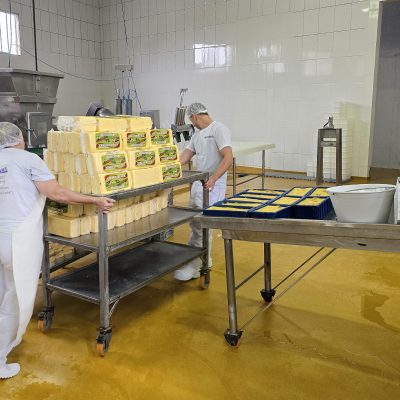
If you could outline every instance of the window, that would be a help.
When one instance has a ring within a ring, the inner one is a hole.
[[[21,55],[20,43],[19,22],[18,14],[9,13],[0,11],[0,52],[13,54],[14,55]]]

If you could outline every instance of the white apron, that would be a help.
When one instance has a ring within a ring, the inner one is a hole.
[[[37,290],[43,255],[43,220],[42,215],[45,203],[45,197],[41,196],[37,202],[33,206],[30,214],[12,233],[12,261],[14,281],[17,295],[19,310],[19,324],[16,337],[12,347],[14,347],[20,343],[32,315]]]

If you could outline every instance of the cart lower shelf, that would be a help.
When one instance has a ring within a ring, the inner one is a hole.
[[[154,241],[147,243],[123,253],[114,256],[109,258],[109,290],[110,304],[125,296],[134,292],[147,285],[161,276],[202,255],[204,251],[201,249],[175,243]],[[51,279],[47,285],[47,289],[60,291],[69,295],[76,297],[98,304],[100,303],[99,280],[99,268],[97,262],[86,267],[58,277]]]

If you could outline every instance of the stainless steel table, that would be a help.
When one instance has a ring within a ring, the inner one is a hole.
[[[243,329],[259,314],[269,307],[335,251],[338,248],[396,252],[400,252],[400,226],[391,224],[361,224],[341,223],[329,221],[282,219],[278,220],[245,218],[219,217],[214,217],[199,215],[194,218],[206,229],[220,229],[224,240],[228,302],[229,328],[225,333],[225,337],[228,343],[233,346],[238,345]],[[319,246],[319,250],[306,260],[273,288],[271,282],[272,267],[271,258],[271,243],[276,243],[292,245]],[[239,328],[237,318],[236,291],[260,271],[264,271],[264,287],[261,291],[262,297],[267,304],[252,318]],[[264,261],[263,265],[241,282],[236,285],[233,246],[233,240],[237,240],[263,243]],[[284,290],[275,296],[277,288],[295,273],[305,267],[311,260],[315,260],[312,265]]]

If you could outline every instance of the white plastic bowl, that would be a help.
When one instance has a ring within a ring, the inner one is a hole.
[[[333,187],[327,189],[331,199],[337,218],[338,222],[371,223],[387,223],[393,202],[395,190],[395,185],[379,184],[362,184],[360,185],[348,185]]]

